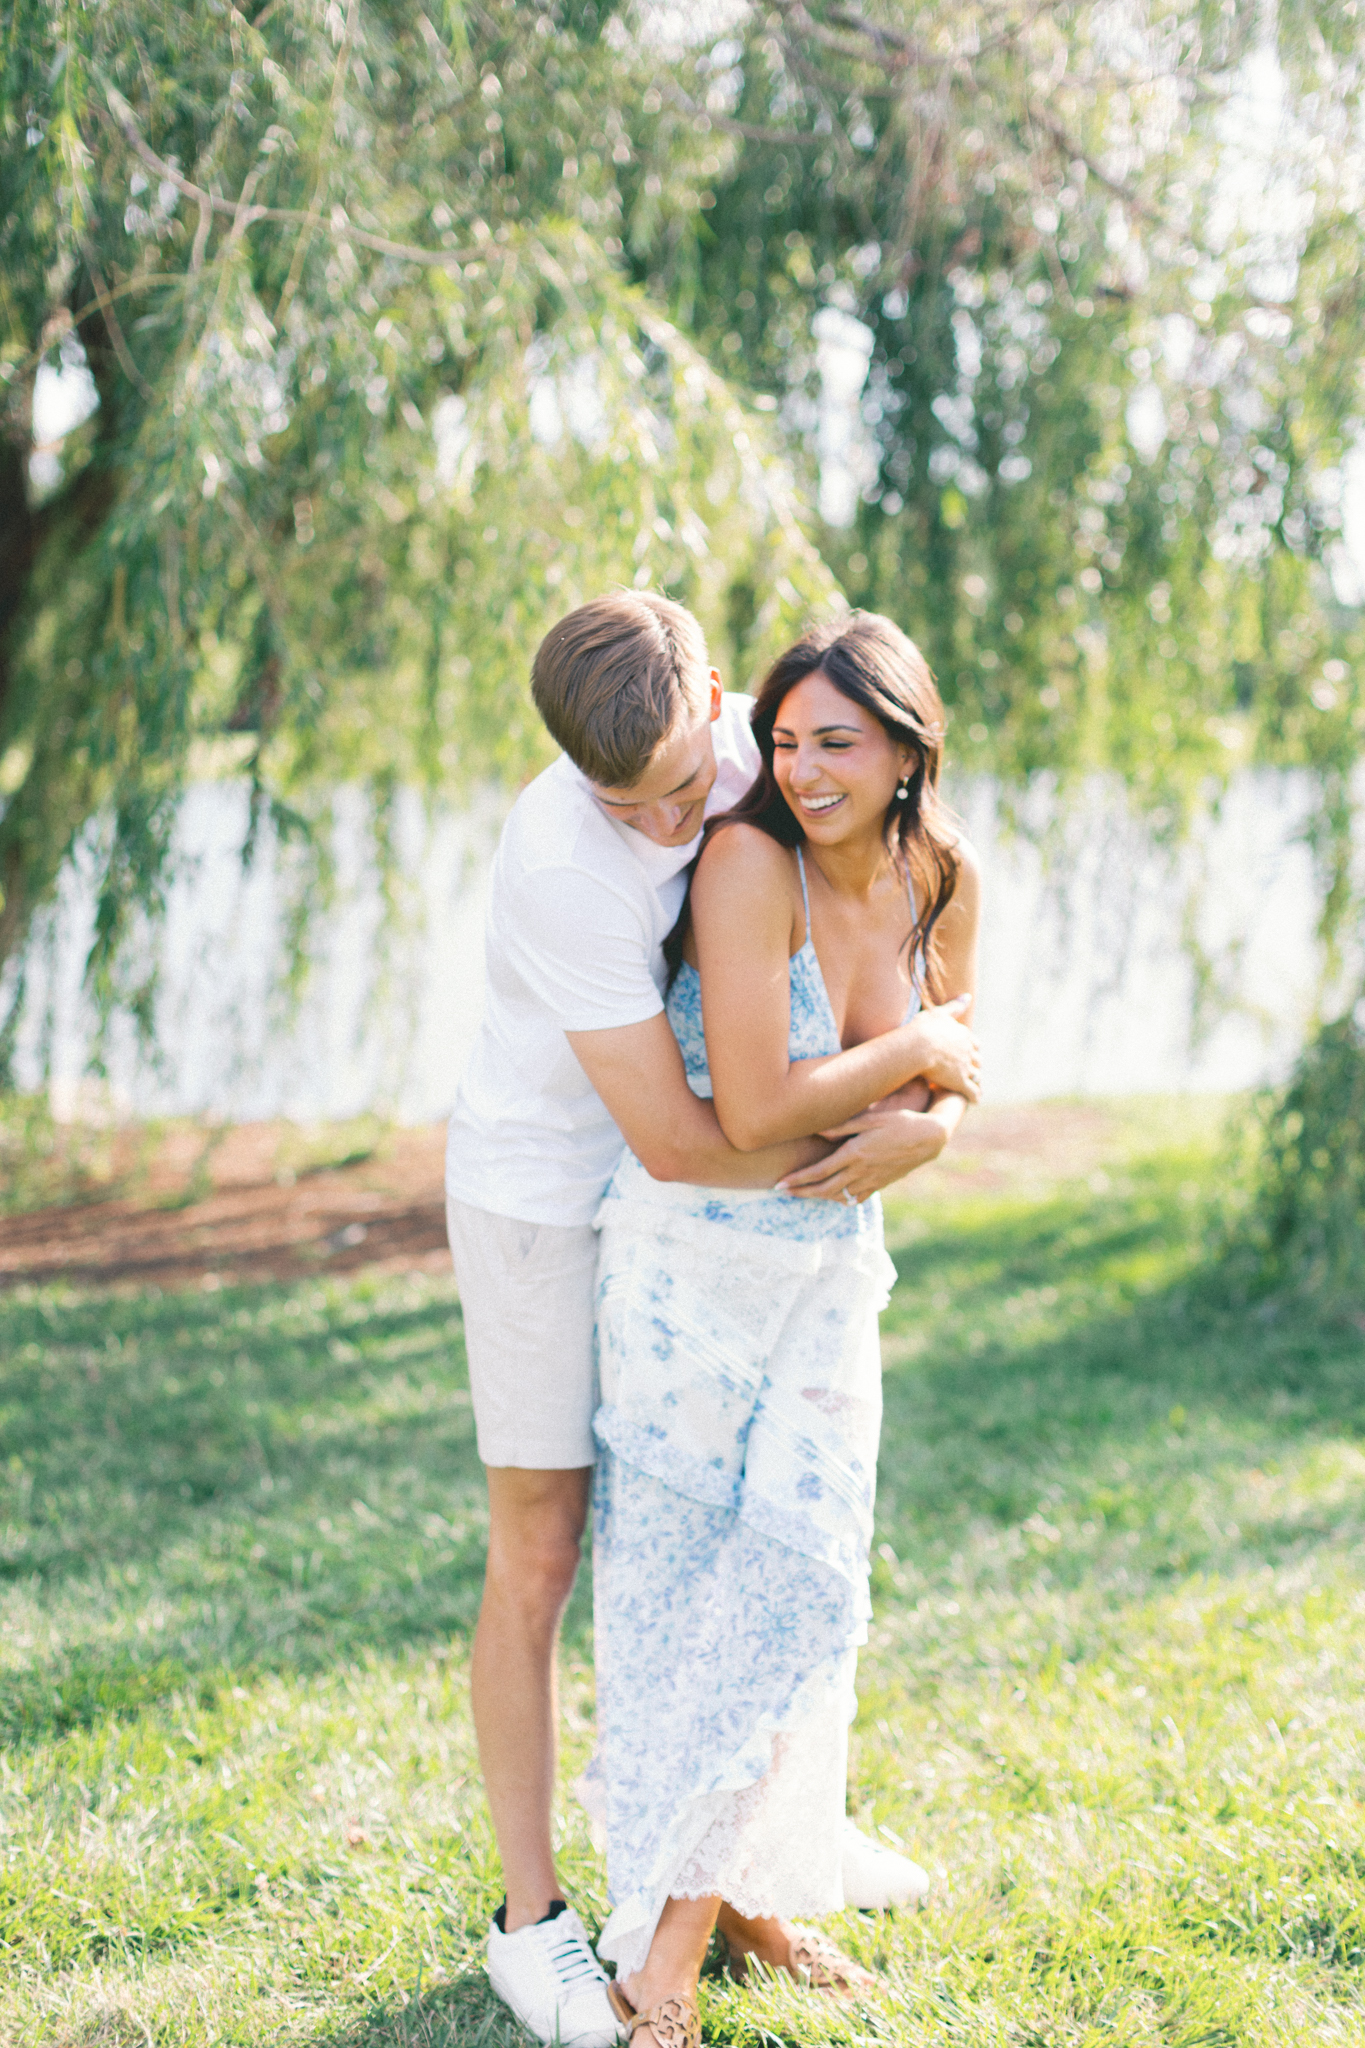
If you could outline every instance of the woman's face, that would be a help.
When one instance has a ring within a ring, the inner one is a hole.
[[[888,808],[909,757],[909,749],[893,741],[875,717],[842,694],[823,673],[817,670],[791,689],[780,704],[774,727],[774,776],[783,795],[811,842],[832,846],[861,833],[881,837]]]

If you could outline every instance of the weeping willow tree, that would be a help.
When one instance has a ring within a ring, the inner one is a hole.
[[[873,16],[820,0],[739,9],[722,40],[668,45],[661,11],[580,0],[265,0],[0,7],[0,377],[0,964],[14,962],[73,845],[92,847],[101,884],[92,977],[108,1002],[129,928],[160,901],[180,793],[205,760],[230,758],[251,780],[253,823],[323,857],[326,793],[344,780],[369,786],[377,820],[400,782],[446,793],[490,772],[516,778],[542,756],[524,685],[530,649],[553,615],[611,581],[651,583],[694,605],[741,680],[836,587],[899,618],[926,644],[955,711],[955,753],[1004,777],[1116,769],[1172,832],[1201,784],[1251,760],[1309,764],[1319,777],[1328,912],[1344,912],[1348,774],[1362,747],[1361,620],[1328,587],[1345,452],[1361,430],[1360,34],[1352,6],[1287,0],[1271,13],[1199,0],[982,7],[969,0],[883,0]],[[858,485],[849,525],[800,519],[830,410],[818,404],[820,337],[838,322],[869,363],[847,462]],[[34,391],[62,363],[99,401],[58,452],[32,454]],[[1256,156],[1256,110],[1275,152]]]
[[[252,782],[252,823],[325,851],[318,806],[340,780],[368,785],[378,817],[399,782],[450,792],[475,775],[519,773],[544,755],[524,683],[533,645],[555,613],[614,581],[653,583],[695,607],[724,648],[736,581],[762,597],[742,610],[743,653],[755,660],[831,593],[831,580],[796,520],[787,465],[708,361],[624,276],[618,257],[631,188],[689,206],[705,138],[622,116],[648,90],[629,42],[604,42],[592,4],[432,11],[414,4],[112,4],[55,7],[44,1],[5,10],[0,254],[5,430],[0,440],[0,963],[15,955],[73,846],[93,829],[100,884],[93,980],[106,1000],[133,993],[112,978],[132,922],[160,903],[178,800],[194,764],[225,748]],[[30,454],[36,378],[61,359],[92,379],[97,405],[44,478]]]
[[[1071,0],[1039,9],[888,1],[870,10],[775,0],[707,51],[696,96],[660,80],[679,120],[708,118],[718,145],[712,203],[697,222],[663,218],[631,248],[637,275],[672,304],[731,375],[777,400],[792,431],[816,431],[813,325],[834,315],[869,363],[850,460],[859,486],[850,524],[819,536],[851,599],[892,613],[924,642],[953,707],[955,754],[1017,783],[1035,772],[1117,771],[1160,831],[1179,832],[1201,792],[1249,762],[1307,766],[1317,775],[1327,928],[1339,930],[1348,904],[1349,775],[1365,744],[1365,644],[1360,610],[1338,600],[1327,571],[1341,534],[1343,464],[1365,430],[1365,158],[1361,125],[1365,40],[1356,7],[1295,0],[1267,9],[1178,0],[1104,8]]]

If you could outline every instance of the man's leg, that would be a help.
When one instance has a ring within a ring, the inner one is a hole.
[[[472,1695],[481,1766],[503,1868],[506,1897],[505,1933],[541,1920],[555,1899],[562,1897],[553,1862],[550,1827],[557,1749],[556,1649],[560,1622],[574,1583],[589,1498],[592,1468],[548,1470],[488,1467],[490,1522],[485,1588],[474,1645]]]
[[[503,1865],[506,1899],[488,1931],[488,1969],[491,1986],[534,2035],[567,2048],[614,2048],[619,2031],[607,1997],[607,1981],[577,1913],[562,1899],[550,1847],[556,1740],[555,1658],[560,1621],[573,1585],[589,1497],[596,1398],[593,1319],[597,1241],[592,1227],[536,1224],[482,1211],[451,1197],[447,1204],[448,1228],[460,1294],[479,1454],[487,1473],[491,1515],[485,1589],[473,1652],[473,1704],[485,1787]]]

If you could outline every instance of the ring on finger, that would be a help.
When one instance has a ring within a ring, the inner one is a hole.
[[[846,1187],[841,1190],[841,1199],[847,1204],[854,1204],[855,1198],[849,1188]]]

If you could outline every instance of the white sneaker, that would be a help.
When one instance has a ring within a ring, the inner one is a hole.
[[[851,1819],[845,1819],[842,1841],[842,1876],[846,1906],[873,1911],[901,1905],[921,1906],[931,1884],[927,1872],[913,1861],[863,1834]]]
[[[493,1988],[525,2026],[543,2042],[561,2048],[615,2048],[620,2030],[606,1993],[607,1977],[595,1955],[578,1914],[564,1902],[558,1901],[543,1920],[506,1934],[495,1919],[488,1936],[488,1974]]]

